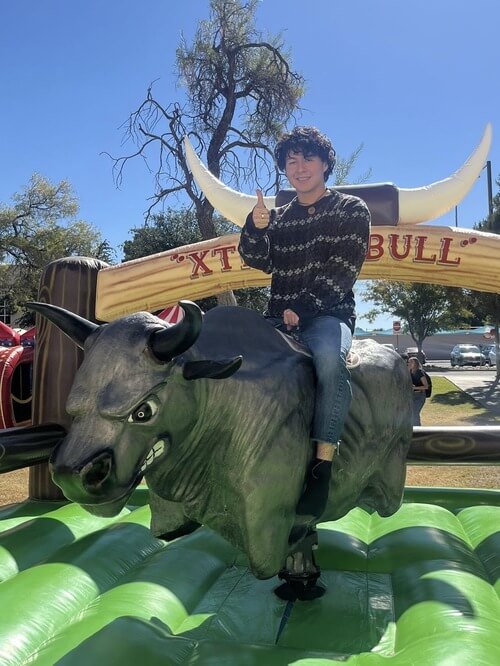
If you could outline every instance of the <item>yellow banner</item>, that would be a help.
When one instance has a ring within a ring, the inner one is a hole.
[[[114,266],[99,271],[97,283],[96,316],[98,320],[109,321],[129,313],[142,310],[153,312],[174,304],[182,299],[195,300],[225,291],[254,286],[267,286],[270,282],[270,276],[245,265],[238,252],[239,234],[232,234],[153,255]],[[360,279],[382,279],[394,281],[417,282],[455,286],[500,294],[500,235],[449,227],[413,225],[404,227],[384,226],[374,227],[370,237],[370,247],[360,275]]]

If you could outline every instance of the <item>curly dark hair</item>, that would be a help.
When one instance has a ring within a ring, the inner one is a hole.
[[[295,153],[302,153],[304,157],[317,156],[328,166],[324,174],[325,183],[333,171],[336,161],[336,153],[329,138],[314,127],[297,126],[290,132],[282,135],[275,147],[274,152],[274,156],[279,169],[285,172],[286,160],[287,156],[290,152]]]

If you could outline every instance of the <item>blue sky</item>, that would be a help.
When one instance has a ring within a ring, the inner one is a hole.
[[[437,0],[424,2],[408,0],[314,0],[310,2],[262,0],[257,11],[257,26],[274,34],[281,30],[292,53],[293,65],[308,81],[301,123],[316,125],[331,137],[339,154],[346,156],[362,142],[365,146],[353,176],[372,168],[371,182],[393,182],[400,187],[417,187],[447,177],[461,165],[476,146],[488,121],[493,124],[493,144],[490,154],[494,181],[500,173],[500,110],[498,38],[500,7],[498,0]],[[172,0],[20,0],[2,3],[0,30],[0,202],[8,203],[15,192],[22,190],[35,170],[53,181],[69,179],[80,201],[80,218],[93,223],[117,249],[128,237],[129,228],[140,225],[153,188],[152,176],[139,161],[130,165],[120,190],[115,187],[110,162],[102,153],[123,154],[121,125],[144,98],[147,86],[156,79],[156,94],[165,104],[182,98],[174,73],[175,50],[182,32],[189,41],[199,20],[208,16],[208,0],[189,0],[179,4]],[[486,170],[458,209],[458,226],[469,228],[488,213]],[[433,224],[455,226],[454,210]],[[375,326],[390,326],[391,316],[377,318]],[[359,325],[367,326],[362,316],[367,306],[359,301]]]

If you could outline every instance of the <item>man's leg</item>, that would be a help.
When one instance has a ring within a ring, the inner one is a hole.
[[[310,464],[306,481],[306,489],[297,506],[297,513],[301,515],[310,515],[318,519],[323,513],[326,507],[330,485],[332,460],[338,448],[339,441],[351,400],[350,374],[346,366],[346,360],[352,341],[351,331],[345,323],[333,317],[324,317],[315,318],[301,333],[301,338],[313,354],[313,360],[317,379],[315,409],[312,437],[316,442],[315,457]]]

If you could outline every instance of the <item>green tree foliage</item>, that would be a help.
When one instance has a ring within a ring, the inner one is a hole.
[[[376,306],[365,315],[369,321],[373,321],[377,315],[389,312],[396,318],[403,322],[403,332],[409,333],[421,352],[424,339],[440,330],[458,326],[469,313],[467,309],[462,305],[462,290],[437,285],[414,283],[406,283],[383,281],[375,281],[367,285],[362,295],[364,300],[370,301]]]
[[[468,294],[469,306],[476,319],[483,323],[494,323],[497,327],[500,320],[500,299],[498,295],[493,293],[470,291]],[[489,233],[500,234],[500,189],[492,199],[492,214],[474,225],[474,229]],[[500,176],[496,182],[497,187],[500,187]]]
[[[180,210],[167,209],[164,213],[152,215],[145,225],[131,229],[132,239],[124,242],[123,247],[125,261],[139,258],[179,247],[183,245],[199,242],[202,238],[194,212],[185,208]],[[238,301],[241,306],[254,309],[262,313],[265,309],[269,297],[268,288],[248,288],[237,291]],[[223,235],[236,232],[238,229],[219,216],[214,216],[215,235]],[[217,304],[217,297],[210,297],[197,301],[199,305],[205,312]]]
[[[493,198],[492,201],[492,214],[475,225],[474,228],[478,230],[490,233],[500,234],[500,189]],[[500,188],[500,175],[496,181],[496,185]]]
[[[6,298],[14,310],[23,312],[22,323],[32,323],[32,313],[26,313],[24,306],[25,301],[36,299],[41,273],[46,264],[56,259],[67,256],[91,256],[108,262],[112,261],[114,253],[108,242],[104,240],[96,229],[86,222],[75,219],[78,212],[78,204],[69,182],[63,181],[54,185],[40,174],[34,174],[25,189],[13,196],[11,204],[0,204],[0,297]]]
[[[129,261],[200,241],[200,234],[194,214],[188,209],[174,210],[169,208],[165,212],[158,214],[153,214],[144,225],[132,228],[129,232],[132,236],[132,240],[126,240],[123,244],[124,261]]]

